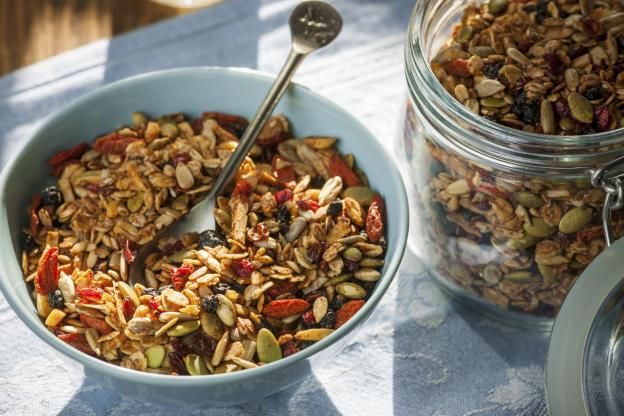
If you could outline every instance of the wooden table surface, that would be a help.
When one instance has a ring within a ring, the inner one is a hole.
[[[11,71],[96,40],[109,37],[171,17],[191,12],[198,9],[179,9],[158,4],[148,0],[0,0],[0,76]]]

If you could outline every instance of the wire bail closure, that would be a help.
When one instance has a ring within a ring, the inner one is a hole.
[[[624,172],[609,172],[613,167],[620,164],[624,164],[624,155],[612,160],[596,169],[589,170],[592,186],[603,189],[605,193],[605,197],[602,212],[602,223],[605,240],[607,247],[611,245],[614,240],[613,231],[611,225],[611,212],[624,207]]]

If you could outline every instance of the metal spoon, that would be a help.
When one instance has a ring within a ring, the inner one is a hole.
[[[237,147],[230,157],[216,181],[209,195],[197,204],[181,219],[162,230],[147,244],[141,247],[130,267],[129,274],[129,282],[145,284],[145,260],[148,255],[156,251],[158,241],[169,236],[178,236],[188,232],[200,232],[204,230],[215,230],[215,223],[214,212],[216,199],[222,192],[233,177],[253,145],[258,135],[286,90],[296,70],[307,55],[331,43],[338,35],[342,26],[342,20],[340,14],[330,5],[321,1],[303,1],[293,11],[289,20],[292,40],[291,45],[291,50],[286,61],[268,93],[262,102],[255,116],[246,129]]]

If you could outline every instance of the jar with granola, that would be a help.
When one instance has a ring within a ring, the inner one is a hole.
[[[410,94],[400,148],[405,156],[405,171],[412,183],[412,248],[425,260],[435,278],[453,292],[505,320],[529,327],[548,328],[576,278],[605,247],[602,229],[602,212],[606,194],[602,186],[592,186],[591,170],[624,155],[624,4],[618,0],[493,0],[479,4],[455,0],[424,0],[417,2],[410,23],[406,48],[406,74]],[[610,218],[614,238],[624,236],[624,216],[615,209]],[[606,188],[613,196],[623,191],[618,179]]]

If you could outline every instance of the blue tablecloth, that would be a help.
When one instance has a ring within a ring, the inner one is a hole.
[[[159,407],[137,401],[89,381],[25,328],[0,295],[0,415],[164,415],[233,414],[300,415],[309,414],[469,416],[545,415],[543,366],[547,347],[546,335],[500,326],[463,307],[440,292],[414,256],[407,253],[400,272],[387,295],[357,338],[344,352],[299,385],[265,399],[231,408],[196,411]],[[97,87],[128,76],[159,69],[183,66],[219,65],[252,67],[275,74],[287,53],[289,41],[287,17],[296,0],[228,0],[225,4],[74,50],[0,78],[0,166],[18,149],[44,116]],[[339,0],[334,2],[344,15],[344,30],[336,44],[305,62],[295,80],[322,93],[356,114],[392,152],[398,132],[405,95],[402,60],[404,35],[414,0]]]

